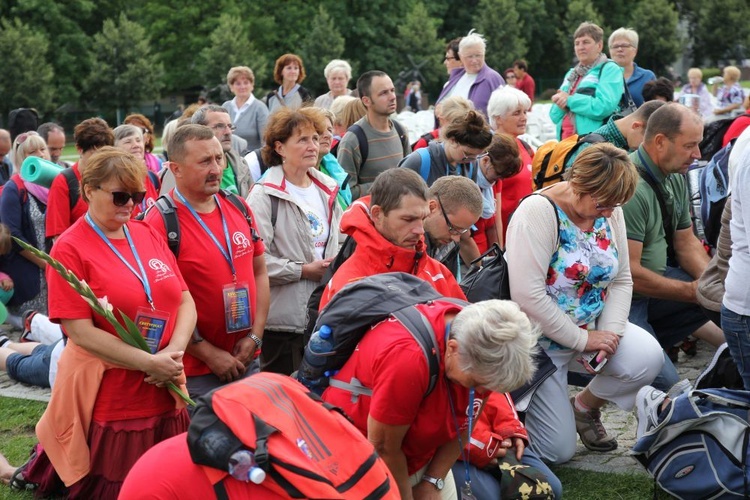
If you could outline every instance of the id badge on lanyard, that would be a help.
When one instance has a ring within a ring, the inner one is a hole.
[[[223,294],[226,330],[228,334],[230,334],[245,330],[249,330],[252,326],[252,321],[250,304],[249,287],[247,282],[238,282],[225,285],[223,288]]]
[[[152,354],[154,354],[159,351],[160,346],[170,315],[166,312],[158,310],[154,310],[149,307],[142,306],[138,308],[135,323],[142,336],[143,336]]]

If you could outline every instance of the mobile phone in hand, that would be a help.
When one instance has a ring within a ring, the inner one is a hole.
[[[608,361],[608,357],[604,357],[601,361],[597,361],[597,356],[599,355],[599,351],[584,353],[581,358],[595,373],[600,373]]]

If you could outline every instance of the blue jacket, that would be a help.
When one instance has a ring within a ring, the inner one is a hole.
[[[656,79],[655,74],[650,70],[639,67],[636,63],[633,63],[634,67],[634,71],[630,78],[627,79],[627,83],[628,89],[635,104],[639,107],[643,104],[644,100],[642,94],[643,87],[645,83]]]
[[[321,172],[329,176],[338,184],[339,188],[337,199],[342,209],[345,210],[352,203],[352,195],[351,190],[348,184],[349,179],[349,175],[338,162],[335,156],[329,153],[321,158],[320,168]]]

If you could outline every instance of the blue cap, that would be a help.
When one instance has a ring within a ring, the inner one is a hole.
[[[331,328],[327,325],[322,325],[319,330],[318,333],[321,338],[326,339],[330,337],[332,332]]]

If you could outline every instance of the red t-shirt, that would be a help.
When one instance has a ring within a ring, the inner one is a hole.
[[[360,431],[366,435],[368,414],[381,423],[397,426],[410,425],[402,444],[402,449],[406,457],[409,475],[413,474],[429,462],[439,446],[456,438],[457,431],[451,412],[448,393],[452,394],[458,424],[463,430],[467,425],[467,415],[459,409],[467,408],[469,390],[448,380],[444,375],[445,333],[444,314],[459,312],[457,305],[442,302],[416,306],[426,317],[434,328],[440,352],[440,372],[436,386],[427,398],[422,398],[428,387],[429,371],[426,358],[419,344],[405,328],[394,319],[386,320],[376,325],[363,337],[354,353],[334,378],[348,382],[354,376],[366,387],[373,388],[373,397],[361,396],[353,404],[351,393],[330,386],[323,394],[324,400],[343,409]]]
[[[172,190],[170,194],[176,206],[180,233],[180,243],[177,263],[195,302],[198,313],[197,326],[200,335],[213,345],[231,353],[237,342],[247,335],[248,330],[227,334],[224,310],[223,286],[234,282],[229,264],[209,236],[190,212],[177,198]],[[232,255],[238,282],[247,282],[251,306],[251,318],[255,318],[256,302],[256,286],[253,265],[254,257],[263,256],[265,248],[261,238],[254,241],[246,220],[240,211],[224,198],[219,196],[220,207],[225,217],[232,247]],[[211,214],[199,214],[217,240],[226,248],[220,211],[217,207]],[[187,376],[195,376],[211,373],[208,365],[186,353],[183,359]],[[155,210],[147,215],[146,220],[164,242],[168,241],[162,215]],[[258,234],[254,216],[248,206],[248,212],[252,218],[256,236]]]
[[[522,91],[527,94],[533,104],[535,92],[535,83],[532,77],[528,73],[522,78],[517,80],[516,84],[516,88]]]
[[[143,455],[128,473],[118,497],[121,500],[202,500],[216,497],[213,487],[202,466],[196,465],[191,459],[187,443],[187,434],[183,433],[163,441],[152,448]],[[287,498],[276,494],[265,487],[251,482],[241,482],[227,475],[224,485],[230,498],[235,499],[269,500]]]
[[[131,319],[135,319],[139,306],[150,308],[141,282],[120,260],[88,224],[84,218],[80,218],[56,241],[51,254],[80,279],[85,281],[99,298],[106,297],[113,306],[117,318],[119,309]],[[167,390],[144,382],[145,373],[135,370],[115,368],[105,371],[94,410],[94,419],[98,421],[125,420],[158,415],[174,408],[174,400]],[[183,290],[188,290],[173,256],[166,245],[153,228],[140,221],[131,221],[127,225],[146,273],[151,288],[155,308],[170,315],[158,349],[166,347],[172,336]],[[91,319],[96,327],[116,336],[115,330],[106,319],[94,313],[90,307],[53,268],[48,267],[46,275],[49,288],[49,317],[55,322],[65,319]],[[109,240],[134,269],[139,270],[126,238]]]
[[[144,200],[139,204],[135,205],[133,210],[131,214],[131,218],[135,218],[137,216],[141,213],[145,211],[150,207],[155,204],[156,199],[159,197],[159,191],[153,183],[150,175],[147,175],[144,182],[146,193]]]
[[[520,171],[512,177],[496,182],[497,189],[501,194],[501,215],[503,223],[504,239],[511,214],[516,210],[521,199],[533,192],[532,167],[533,156],[527,151],[526,147],[522,144],[520,139],[516,138],[517,143],[521,158],[522,166]]]
[[[722,143],[722,147],[724,147],[732,140],[740,136],[742,133],[750,124],[750,113],[746,113],[743,115],[741,115],[734,120],[725,133]]]
[[[85,214],[88,209],[88,205],[80,195],[79,199],[71,211],[70,206],[70,198],[67,181],[63,175],[57,175],[53,181],[50,187],[46,213],[46,220],[45,233],[48,238],[55,237],[60,235],[77,220]],[[80,186],[81,179],[81,175],[77,162],[70,167],[74,172]]]

